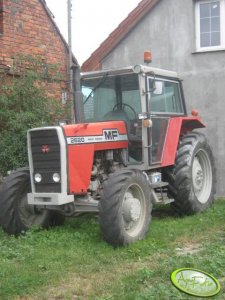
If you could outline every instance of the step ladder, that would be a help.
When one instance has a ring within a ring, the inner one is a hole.
[[[151,188],[152,198],[152,202],[155,204],[168,204],[174,202],[174,199],[169,198],[167,195],[167,190],[168,182],[164,182],[162,181],[154,183],[149,182]]]

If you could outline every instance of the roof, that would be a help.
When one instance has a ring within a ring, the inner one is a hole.
[[[174,79],[179,77],[177,72],[167,70],[143,65],[134,65],[136,66],[131,66],[118,69],[110,69],[98,70],[87,72],[81,73],[81,77],[83,78],[87,78],[103,76],[106,74],[109,75],[119,75],[133,73],[143,73],[154,76],[160,76],[172,78]]]
[[[130,31],[142,20],[144,16],[148,14],[149,12],[160,0],[142,0],[138,5],[119,25],[108,37],[92,54],[82,65],[82,71],[98,70],[101,69],[101,60],[105,57],[118,45],[121,40],[125,38]]]
[[[48,7],[45,0],[39,0],[40,4],[41,3],[45,10],[48,16],[56,30],[60,38],[64,44],[67,50],[69,51],[69,47],[67,42],[64,37],[60,31],[60,30],[55,21],[54,20],[54,16],[50,9]],[[77,66],[78,64],[78,62],[74,55],[73,56],[73,61]]]

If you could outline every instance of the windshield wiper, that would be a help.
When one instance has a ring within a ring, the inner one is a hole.
[[[99,83],[95,86],[87,97],[84,102],[85,105],[86,103],[91,96],[97,88],[99,88],[103,83],[104,85],[104,83],[108,76],[108,72],[106,72],[103,76]]]

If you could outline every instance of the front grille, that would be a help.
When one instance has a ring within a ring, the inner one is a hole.
[[[61,183],[54,183],[52,177],[55,172],[61,174],[60,150],[60,146],[58,137],[56,129],[44,129],[42,130],[34,131],[30,131],[31,147],[32,159],[34,174],[39,172],[42,176],[42,180],[40,184],[35,182],[35,186],[36,192],[44,192],[42,193],[52,192],[56,193],[61,192]]]

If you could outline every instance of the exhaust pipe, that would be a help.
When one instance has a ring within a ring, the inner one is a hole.
[[[73,76],[73,92],[74,90],[73,97],[73,107],[75,119],[75,123],[83,123],[84,121],[84,115],[83,96],[81,90],[81,86],[80,81],[81,83],[80,73],[80,69],[79,65],[74,65],[72,66]]]

